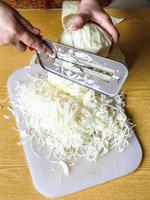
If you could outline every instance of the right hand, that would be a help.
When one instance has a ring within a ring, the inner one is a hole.
[[[51,49],[45,44],[43,42],[38,36],[40,34],[40,30],[32,26],[31,23],[24,18],[14,9],[5,3],[1,1],[0,4],[0,45],[10,45],[16,48],[20,51],[24,52],[27,48],[27,46],[31,47],[40,52],[47,53],[51,54]]]
[[[119,40],[119,34],[116,28],[113,24],[109,15],[105,12],[103,8],[104,2],[107,3],[111,1],[111,0],[104,1],[96,0],[81,0],[81,1],[78,14],[75,19],[74,22],[72,29],[75,31],[83,27],[86,23],[91,22],[95,23],[101,27],[104,30],[111,36],[113,42],[112,47],[118,46]]]

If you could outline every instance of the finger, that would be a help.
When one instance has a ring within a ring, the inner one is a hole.
[[[106,14],[102,15],[103,14],[97,14],[96,16],[95,14],[96,20],[96,24],[97,22],[100,26],[101,27],[112,37],[113,45],[118,45],[119,41],[119,34],[117,29],[113,24],[110,17]]]
[[[10,45],[22,52],[26,51],[27,47],[26,45],[21,42],[17,42],[16,44],[12,44]]]
[[[114,45],[118,45],[119,41],[119,34],[116,28],[112,23],[112,22],[107,20],[105,21],[101,24],[101,27],[108,33],[109,33],[112,38],[113,44]]]
[[[21,41],[28,46],[40,52],[51,54],[52,54],[52,50],[39,38],[31,33],[27,31],[24,31],[21,35],[19,39]]]
[[[90,17],[88,14],[85,13],[81,13],[77,15],[74,21],[72,28],[73,31],[75,31],[81,28],[86,24]]]
[[[40,34],[40,30],[39,29],[34,27],[29,21],[24,18],[18,13],[17,15],[17,19],[20,23],[20,24],[24,26],[24,28],[25,28],[30,32],[36,35],[39,35]]]

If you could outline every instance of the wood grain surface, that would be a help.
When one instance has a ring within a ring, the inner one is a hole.
[[[143,148],[143,160],[138,170],[127,176],[102,185],[97,186],[75,194],[60,199],[73,200],[150,200],[150,10],[138,10],[134,11],[118,10],[106,10],[114,16],[127,18],[125,19],[127,20],[117,26],[121,36],[120,41],[120,45],[126,56],[129,69],[129,77],[122,90],[126,93],[127,109],[128,114],[136,124],[135,132]],[[19,138],[18,133],[10,127],[15,126],[15,119],[4,120],[4,113],[10,114],[7,110],[8,103],[0,103],[3,107],[0,111],[0,200],[46,200],[47,198],[38,193],[33,186],[31,178],[24,155],[22,147],[17,145]],[[7,80],[11,73],[18,68],[28,64],[32,55],[29,51],[25,53],[20,53],[15,50],[8,47],[0,47],[0,100],[4,99],[8,96],[7,89]],[[41,29],[44,37],[57,41],[62,30],[60,18],[62,12],[56,11],[42,10],[44,11],[22,11],[21,13],[35,25]]]

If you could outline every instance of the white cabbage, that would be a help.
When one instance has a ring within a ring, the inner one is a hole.
[[[49,159],[53,158],[57,162],[61,162],[60,165],[65,166],[62,162],[72,165],[72,163],[76,162],[79,156],[91,161],[95,161],[98,157],[108,153],[112,149],[117,148],[120,152],[128,145],[128,140],[131,136],[130,126],[126,116],[124,113],[124,108],[121,97],[119,95],[113,98],[97,93],[94,91],[78,85],[69,81],[65,80],[63,85],[55,84],[58,83],[56,79],[48,78],[47,75],[40,75],[35,76],[29,75],[27,80],[21,83],[16,86],[17,91],[16,98],[16,106],[21,110],[22,116],[20,123],[24,124],[26,128],[26,132],[29,138],[36,139],[41,146],[47,147]]]

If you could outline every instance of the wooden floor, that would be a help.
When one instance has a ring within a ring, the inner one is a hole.
[[[121,36],[121,41],[120,45],[126,56],[129,68],[129,77],[123,89],[126,93],[127,109],[129,115],[137,125],[135,129],[138,138],[142,146],[144,155],[142,163],[137,171],[127,176],[105,184],[97,186],[61,199],[72,200],[150,200],[150,10],[133,11],[117,10],[111,10],[108,12],[115,16],[121,17],[125,17],[126,21],[118,25]],[[7,109],[7,103],[2,103],[3,107],[0,111],[0,200],[46,200],[47,198],[38,193],[33,186],[22,148],[23,147],[16,145],[19,140],[18,133],[10,128],[16,124],[14,118],[8,121],[3,118],[4,113],[8,113]],[[29,52],[22,54],[13,49],[6,47],[0,47],[0,100],[4,99],[8,96],[7,91],[7,79],[14,70],[28,64],[32,54]],[[34,24],[41,28],[43,35],[47,38],[57,41],[62,30],[60,19],[60,11],[25,11],[21,13]]]

